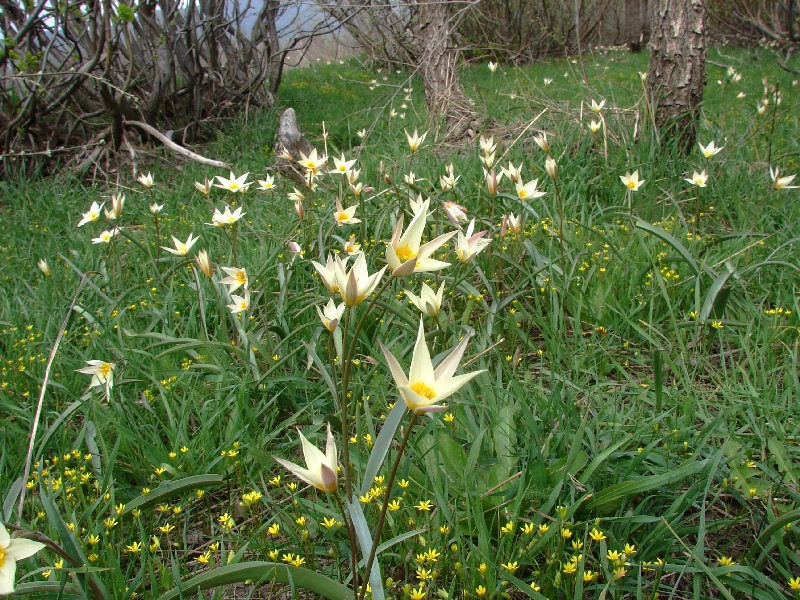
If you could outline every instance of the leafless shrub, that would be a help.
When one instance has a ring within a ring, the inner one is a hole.
[[[185,143],[197,137],[209,121],[229,116],[249,105],[269,106],[279,83],[288,52],[306,47],[314,36],[337,26],[329,18],[310,21],[301,4],[292,0],[233,0],[143,0],[130,5],[121,0],[38,0],[36,4],[14,0],[0,0],[0,28],[4,41],[0,51],[0,172],[25,171],[35,163],[66,152],[68,166],[81,171],[97,163],[103,154],[139,142],[151,129],[167,132],[167,138]],[[284,30],[279,36],[278,23]]]

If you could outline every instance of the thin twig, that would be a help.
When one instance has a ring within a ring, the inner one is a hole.
[[[34,446],[46,391],[48,384],[51,368],[55,358],[56,354],[64,335],[67,325],[80,293],[87,280],[87,275],[83,274],[78,287],[73,297],[68,310],[62,322],[54,344],[50,352],[46,366],[45,372],[34,418],[27,453],[23,476],[23,485],[21,489],[18,507],[18,516],[21,520],[26,488],[26,483],[30,474]]]

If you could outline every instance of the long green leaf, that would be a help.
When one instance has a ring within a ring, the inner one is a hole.
[[[135,509],[140,509],[145,506],[158,503],[169,497],[197,488],[213,486],[222,484],[224,479],[221,475],[213,474],[186,477],[176,481],[166,483],[153,490],[146,495],[139,496],[126,504],[125,508],[121,514],[123,516]]]
[[[373,541],[361,504],[357,497],[351,502],[346,503],[362,553],[364,564],[369,555],[372,547]],[[378,558],[377,552],[369,574],[369,581],[372,588],[372,598],[375,600],[384,600],[385,596]]]
[[[635,494],[639,494],[669,485],[701,472],[707,465],[707,460],[702,461],[690,460],[674,470],[657,475],[643,477],[635,480],[621,482],[610,486],[597,493],[587,501],[587,507],[602,512],[612,510],[621,504],[625,497]]]
[[[703,306],[698,317],[698,321],[705,321],[714,312],[716,316],[720,316],[726,302],[728,295],[725,290],[725,286],[729,278],[737,273],[730,262],[725,262],[725,270],[720,273],[714,281],[709,289]]]
[[[244,582],[248,580],[257,581],[272,581],[283,584],[291,584],[299,588],[312,592],[330,600],[351,600],[353,596],[352,590],[324,575],[304,568],[263,561],[252,561],[219,567],[195,576],[181,583],[180,588],[176,587],[160,596],[158,600],[171,600],[191,596],[201,591],[231,584]]]
[[[394,406],[387,417],[378,435],[371,451],[363,477],[360,494],[365,496],[371,487],[374,479],[383,464],[389,448],[404,414],[406,410],[405,402],[401,401],[396,401]]]
[[[682,243],[673,236],[662,229],[641,219],[635,218],[635,226],[659,238],[674,248],[692,269],[696,275],[700,275],[700,269],[696,261]]]

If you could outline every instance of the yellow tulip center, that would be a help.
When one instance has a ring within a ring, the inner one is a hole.
[[[414,251],[406,245],[399,248],[395,249],[395,253],[399,260],[403,263],[417,256],[417,252]]]
[[[244,285],[247,281],[247,279],[245,271],[241,270],[236,273],[235,278],[238,283],[242,285]]]
[[[337,213],[336,218],[338,222],[344,222],[348,220],[350,218],[346,212],[341,212]]]
[[[527,190],[523,188],[519,190],[518,195],[520,199],[524,199],[528,194]]]
[[[4,548],[0,547],[0,568],[2,568],[4,564],[5,560],[5,552]]]
[[[237,191],[239,188],[240,187],[238,183],[234,182],[231,182],[229,185],[229,190],[232,191]]]
[[[636,184],[633,180],[629,180],[627,183],[627,187],[632,190],[633,190],[636,188]]]
[[[410,386],[413,391],[419,395],[431,399],[435,396],[434,390],[429,386],[423,382],[416,382]]]
[[[99,367],[98,372],[103,378],[108,378],[109,375],[111,371],[111,365],[109,364],[104,364]]]

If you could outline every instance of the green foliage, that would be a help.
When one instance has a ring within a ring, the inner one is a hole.
[[[417,153],[409,153],[403,130],[428,129],[419,83],[402,73],[374,73],[350,63],[287,72],[280,103],[298,109],[300,123],[320,153],[357,159],[365,189],[357,197],[340,174],[322,174],[316,192],[277,176],[273,191],[200,193],[192,183],[219,175],[194,165],[154,168],[155,187],[146,190],[129,178],[96,187],[65,178],[0,183],[9,232],[0,243],[0,464],[4,517],[52,538],[64,552],[44,551],[20,566],[18,590],[79,596],[89,588],[106,597],[178,597],[193,590],[253,585],[253,595],[310,589],[327,597],[350,597],[350,542],[343,514],[331,496],[297,483],[272,457],[300,460],[296,427],[320,448],[328,422],[337,433],[340,465],[347,444],[357,499],[362,573],[384,497],[390,501],[376,551],[386,597],[753,597],[789,598],[798,569],[798,341],[797,247],[800,240],[798,190],[773,190],[768,167],[798,172],[798,91],[773,63],[728,50],[711,50],[712,59],[743,74],[739,82],[712,63],[699,139],[725,148],[710,160],[661,147],[649,123],[638,71],[646,71],[643,57],[611,53],[587,58],[588,91],[571,60],[515,69],[467,66],[464,84],[480,108],[492,115],[498,164],[522,165],[523,183],[536,178],[543,197],[521,202],[507,178],[494,198],[487,193],[477,149],[435,150],[435,131]],[[391,280],[369,311],[363,302],[341,319],[338,347],[315,311],[330,298],[310,260],[323,262],[353,236],[366,253],[370,274],[381,268],[395,221],[418,193],[433,200],[423,242],[452,229],[443,202],[458,202],[493,242],[463,265],[449,242],[432,257],[452,263],[447,270]],[[416,420],[402,455],[397,441],[409,431],[410,420],[378,342],[385,344],[407,374],[420,316],[403,291],[419,295],[422,282],[446,294],[441,313],[422,322],[434,363],[471,333],[460,373],[487,370],[449,399],[448,412]],[[255,180],[269,173],[277,113],[247,113],[203,152],[226,160]],[[251,305],[237,317],[220,267],[247,267]],[[116,222],[76,225],[92,201],[110,203],[111,193],[126,193],[124,210]],[[115,362],[113,389],[87,388],[86,360]],[[25,454],[47,365],[49,369],[29,480],[24,481]],[[549,179],[533,135],[546,130],[559,178]],[[205,225],[227,205],[247,213],[234,228]],[[191,233],[201,238],[186,259],[161,250]],[[764,94],[763,76],[783,94],[761,115],[755,105]],[[362,221],[339,228],[333,218],[337,198]],[[210,280],[190,258],[207,249],[216,270]],[[306,219],[298,219],[287,196],[295,187],[304,194]],[[629,193],[618,177],[637,169],[645,185]],[[454,190],[442,191],[439,180],[451,161],[458,179]],[[341,348],[355,348],[343,395]],[[116,225],[123,231],[108,244],[91,244],[91,238]],[[502,218],[522,215],[520,232],[500,231]],[[708,185],[698,189],[684,180],[704,169]],[[68,326],[54,354],[49,356],[68,310]],[[590,112],[590,100],[607,100],[600,115]],[[39,258],[48,259],[49,277],[35,269]],[[594,136],[586,125],[595,118],[604,124]],[[397,463],[397,484],[388,489],[391,466]],[[304,256],[292,256],[290,240],[302,246]],[[149,205],[164,204],[156,224]],[[341,419],[343,396],[351,411]],[[24,488],[22,516],[15,510]]]

